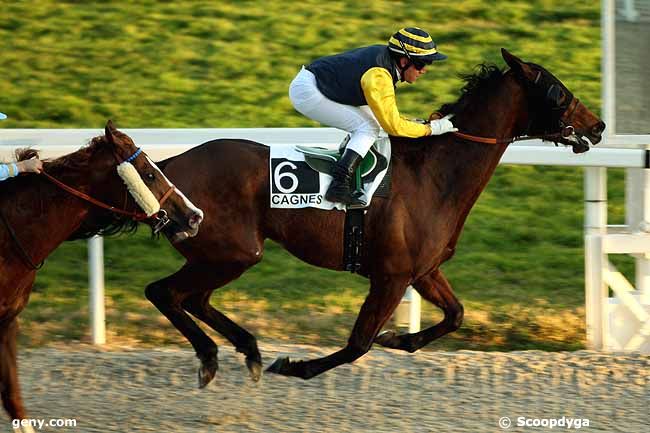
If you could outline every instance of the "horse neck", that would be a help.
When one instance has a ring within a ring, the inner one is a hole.
[[[455,123],[461,132],[482,137],[496,138],[502,140],[518,136],[523,133],[528,120],[528,113],[524,91],[511,74],[506,74],[498,87],[487,100],[468,104],[466,109],[456,115]],[[452,176],[462,173],[461,177],[469,183],[468,188],[482,191],[494,172],[509,144],[491,144],[472,142],[448,134],[446,145],[451,147],[445,156],[448,161],[436,161],[428,166],[434,166],[438,169],[447,170],[447,175]],[[434,151],[430,158],[435,160],[437,156]]]
[[[43,260],[75,231],[86,217],[92,205],[70,194],[43,177],[29,175],[12,181],[12,188],[8,197],[4,201],[2,209],[20,241],[33,262],[38,263]],[[62,182],[84,193],[90,193],[92,189],[90,164],[72,160],[70,165],[56,161],[44,164],[44,170]],[[7,228],[3,228],[3,238],[13,242],[7,235]]]
[[[398,139],[394,154],[405,163],[409,171],[414,173],[411,183],[416,185],[419,190],[416,194],[423,198],[417,205],[431,208],[425,213],[438,215],[442,212],[448,212],[449,219],[459,230],[471,209],[493,174],[503,154],[507,148],[507,144],[484,144],[461,139],[451,134],[422,139],[415,145],[407,139]],[[469,104],[466,110],[458,114],[454,120],[461,132],[484,137],[509,138],[522,133],[528,117],[525,96],[522,90],[514,80],[506,75],[498,88],[493,92],[488,100]],[[412,150],[416,146],[421,146],[420,150]]]

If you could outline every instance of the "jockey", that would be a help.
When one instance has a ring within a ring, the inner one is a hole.
[[[31,159],[7,164],[0,163],[0,181],[4,181],[8,178],[13,177],[17,175],[22,172],[31,172],[40,173],[42,170],[42,162],[36,158]],[[7,116],[0,112],[0,120],[3,120],[7,118]]]
[[[447,116],[424,124],[401,117],[396,105],[395,88],[397,81],[413,83],[426,71],[426,67],[436,61],[445,60],[447,56],[437,51],[436,46],[428,32],[416,27],[408,27],[400,30],[393,35],[387,45],[373,45],[318,59],[301,69],[290,85],[289,95],[294,108],[302,114],[323,124],[345,130],[352,134],[340,160],[334,164],[332,172],[333,180],[325,196],[328,201],[352,204],[357,202],[350,188],[350,181],[355,170],[380,133],[380,127],[392,136],[415,137],[438,135],[457,130]]]

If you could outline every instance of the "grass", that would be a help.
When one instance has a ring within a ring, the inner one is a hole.
[[[418,25],[430,31],[449,61],[434,67],[415,85],[398,89],[399,108],[405,114],[422,118],[445,102],[455,100],[463,83],[457,74],[471,72],[477,63],[488,62],[504,65],[498,50],[503,47],[554,72],[589,108],[600,111],[600,51],[599,6],[598,2],[568,3],[557,0],[507,1],[379,1],[367,2],[306,0],[290,5],[276,1],[203,2],[181,1],[102,2],[20,1],[3,3],[0,26],[3,54],[0,58],[0,108],[11,117],[1,125],[8,128],[98,128],[110,117],[122,127],[282,127],[319,126],[293,111],[287,96],[288,85],[300,66],[320,56],[367,44],[382,43],[400,26]],[[576,349],[584,346],[584,296],[582,233],[582,174],[580,169],[536,166],[501,166],[470,216],[454,259],[443,268],[466,308],[466,322],[459,331],[435,344],[433,348],[512,349],[535,348],[554,350]],[[293,258],[276,245],[269,243],[262,263],[214,295],[213,303],[258,336],[268,339],[339,345],[346,340],[368,285],[359,277],[312,268]],[[134,236],[106,240],[107,318],[111,342],[142,345],[185,344],[182,338],[143,296],[144,286],[180,268],[182,258],[164,241],[150,240],[145,229]],[[22,343],[28,346],[87,339],[87,281],[84,242],[74,242],[61,245],[40,273],[30,304],[22,315]],[[615,223],[623,219],[623,171],[610,170],[610,213]],[[424,326],[441,318],[433,307],[423,307]],[[621,263],[629,273],[630,263]]]

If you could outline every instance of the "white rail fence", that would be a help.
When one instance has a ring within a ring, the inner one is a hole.
[[[586,167],[585,174],[585,244],[586,300],[588,341],[591,347],[598,349],[650,350],[650,268],[637,269],[637,283],[645,291],[637,292],[607,260],[605,255],[612,253],[650,254],[650,235],[646,233],[650,225],[650,200],[646,196],[650,191],[650,182],[647,169],[650,159],[650,135],[608,136],[603,142],[585,154],[574,155],[569,148],[557,147],[540,141],[511,145],[503,157],[501,163],[508,164]],[[337,146],[345,135],[342,131],[330,128],[264,128],[260,129],[124,129],[154,160],[163,159],[185,151],[203,142],[219,138],[244,138],[268,144],[305,144],[332,147]],[[39,129],[0,129],[0,158],[7,160],[12,157],[14,149],[27,146],[39,149],[43,158],[54,158],[74,151],[93,137],[104,133],[99,129]],[[636,195],[627,198],[646,209],[635,222],[623,227],[616,227],[617,234],[608,232],[607,215],[606,167],[639,169],[641,176],[636,182]],[[89,269],[91,333],[94,344],[105,343],[103,243],[100,237],[89,240]],[[405,297],[409,319],[408,324],[411,333],[420,330],[420,298],[414,290],[409,289]],[[618,297],[610,299],[607,290],[608,284]]]

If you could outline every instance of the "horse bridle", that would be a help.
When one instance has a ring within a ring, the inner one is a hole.
[[[57,186],[67,192],[77,197],[94,205],[107,210],[113,213],[132,218],[135,221],[143,221],[150,218],[158,221],[154,227],[154,233],[158,232],[167,225],[170,221],[165,210],[161,208],[157,215],[149,216],[142,212],[129,211],[109,205],[82,192],[60,181],[44,171],[40,172],[44,177]],[[24,261],[35,271],[43,267],[44,260],[37,265],[35,265],[28,254],[2,211],[0,209],[0,218],[4,224]],[[168,199],[175,190],[175,186],[172,183],[170,187],[159,200],[160,207]],[[142,151],[139,147],[135,153],[123,161],[132,162]]]
[[[546,133],[538,135],[525,135],[506,138],[500,138],[482,137],[456,131],[452,133],[460,138],[479,143],[490,144],[510,144],[514,142],[538,139],[556,142],[561,138],[568,138],[575,135],[575,129],[572,123],[577,107],[581,104],[580,100],[571,94],[571,100],[567,106],[562,112],[558,120],[560,131],[556,133]],[[558,84],[552,84],[546,92],[548,97],[553,89]],[[538,83],[541,77],[541,71],[538,71],[534,84]]]

